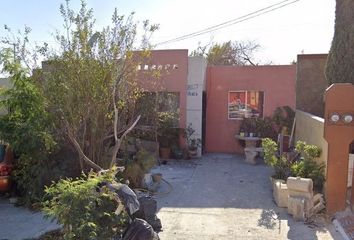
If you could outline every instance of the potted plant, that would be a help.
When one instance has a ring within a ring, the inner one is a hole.
[[[160,148],[160,157],[163,159],[169,159],[171,154],[171,148],[174,146],[178,145],[179,135],[180,130],[176,125],[177,119],[176,113],[168,112],[160,112],[158,118],[158,129],[157,127],[158,140]]]
[[[193,139],[195,138],[191,139],[189,144],[188,145],[188,149],[189,157],[194,158],[196,158],[198,155],[198,148],[199,148],[201,144],[201,140],[199,138],[195,139]]]
[[[263,139],[262,140],[262,146],[264,154],[264,159],[266,164],[273,167],[274,169],[274,174],[272,177],[272,181],[273,183],[275,179],[285,180],[284,181],[291,175],[291,164],[286,158],[284,154],[280,155],[278,150],[278,146],[276,142],[269,138],[265,138]]]
[[[321,149],[314,145],[306,144],[306,142],[301,141],[297,141],[295,149],[299,157],[293,161],[291,168],[292,175],[298,177],[307,178],[311,178],[313,182],[314,190],[317,192],[322,192],[325,179],[325,164],[315,160],[321,155]]]
[[[187,141],[188,149],[188,154],[190,158],[194,158],[198,156],[198,148],[201,147],[201,140],[202,139],[193,137],[193,136],[195,133],[195,129],[193,129],[192,124],[189,124],[187,128],[185,130],[185,137]]]

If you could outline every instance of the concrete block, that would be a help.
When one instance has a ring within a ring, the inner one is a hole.
[[[313,195],[312,193],[308,192],[295,191],[289,188],[289,185],[288,188],[288,192],[289,196],[296,197],[302,197],[308,199],[312,199]]]
[[[287,181],[288,189],[300,192],[306,192],[313,193],[313,184],[312,179],[307,178],[293,177],[288,177]]]
[[[279,181],[277,182],[275,182],[273,190],[273,196],[276,203],[278,207],[285,207],[285,209],[288,205],[288,190],[287,185]]]
[[[306,208],[305,204],[305,199],[300,197],[293,197],[289,196],[288,201],[288,213],[292,215],[295,220],[299,220],[303,221],[306,220],[305,208]]]
[[[323,194],[318,193],[318,194],[315,195],[312,200],[313,207],[310,209],[309,213],[309,217],[319,212],[325,208]]]

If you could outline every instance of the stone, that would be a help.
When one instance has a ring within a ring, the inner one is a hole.
[[[255,159],[258,153],[259,152],[257,152],[255,147],[247,147],[244,149],[245,155],[245,160],[246,162],[254,165],[255,163],[256,165],[256,161]]]
[[[304,220],[310,217],[325,208],[324,203],[323,195],[319,194],[313,195],[313,183],[311,179],[290,177],[287,180],[288,194],[289,198],[288,199],[288,213],[293,215],[295,219],[300,220]]]
[[[287,182],[288,188],[294,191],[303,192],[313,193],[313,184],[312,179],[308,178],[292,177],[288,177]]]
[[[289,196],[288,199],[288,213],[292,215],[295,220],[299,220],[303,221],[306,220],[306,216],[305,212],[306,206],[306,202],[304,198],[302,197],[293,197]]]
[[[278,181],[274,183],[273,194],[274,199],[278,207],[282,207],[286,208],[288,205],[288,191],[287,184],[283,183],[279,181]]]

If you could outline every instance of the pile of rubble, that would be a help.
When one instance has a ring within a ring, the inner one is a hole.
[[[284,180],[275,180],[273,184],[273,196],[276,204],[280,207],[288,208],[288,213],[292,215],[295,220],[300,220],[305,221],[318,212],[325,208],[323,196],[324,195],[319,193],[314,195],[313,188],[313,183],[312,179],[296,177],[289,177],[286,182],[286,184]]]

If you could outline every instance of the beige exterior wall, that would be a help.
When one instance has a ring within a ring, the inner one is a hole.
[[[193,138],[197,138],[202,139],[202,104],[203,90],[205,90],[205,82],[207,62],[205,58],[201,57],[188,57],[188,74],[187,95],[186,118],[186,126],[192,123],[192,127],[195,131]],[[202,152],[202,148],[198,148],[198,156],[201,156]]]
[[[322,152],[318,160],[326,164],[327,165],[328,148],[328,144],[324,138],[324,119],[308,113],[296,109],[296,121],[295,138],[295,142],[299,140],[304,141],[308,144],[315,145],[321,148]]]

